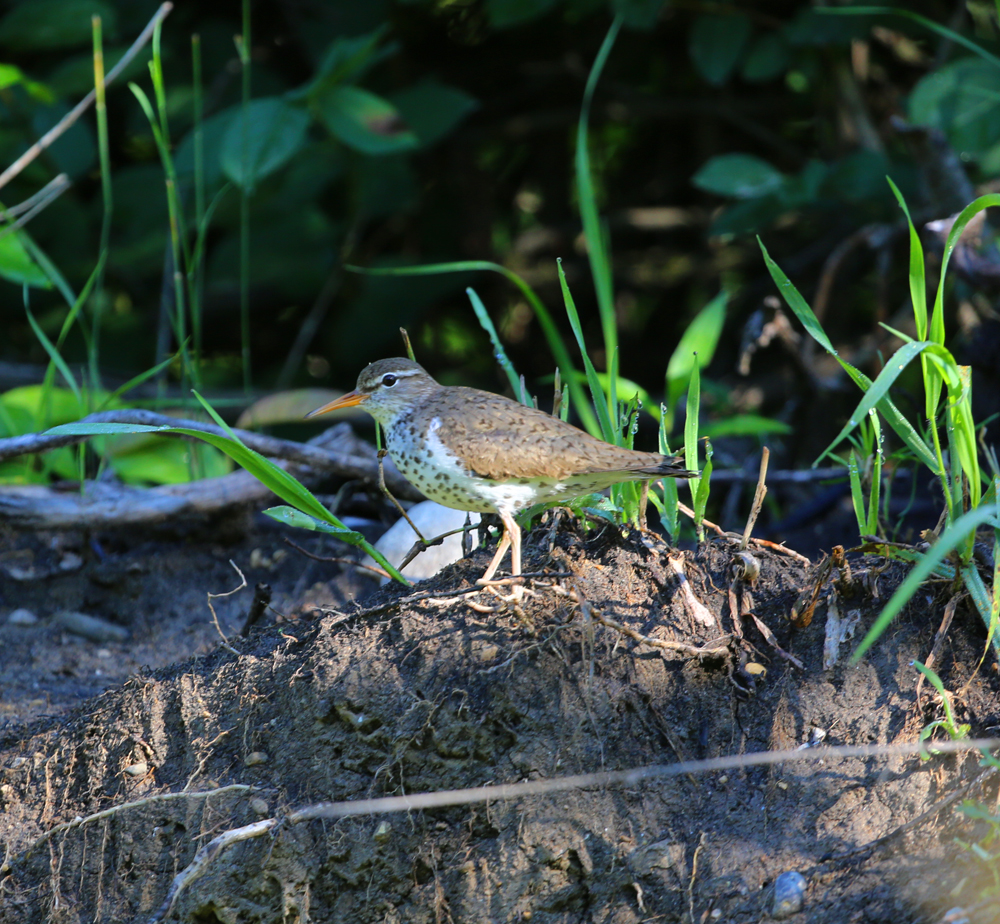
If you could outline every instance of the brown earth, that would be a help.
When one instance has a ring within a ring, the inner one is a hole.
[[[721,621],[714,629],[693,621],[661,544],[611,527],[585,533],[574,523],[536,529],[526,543],[526,571],[573,575],[538,580],[519,606],[484,594],[463,596],[488,561],[484,550],[413,592],[391,587],[353,604],[364,583],[352,571],[291,555],[279,561],[282,531],[232,522],[229,541],[167,541],[149,536],[2,536],[0,563],[20,563],[19,581],[4,571],[0,613],[24,605],[43,617],[36,626],[0,626],[3,727],[0,737],[1,922],[147,922],[161,907],[173,879],[214,836],[315,803],[467,787],[798,747],[823,730],[827,744],[911,743],[939,710],[927,690],[918,708],[911,659],[927,657],[947,588],[928,588],[861,665],[823,671],[824,611],[805,630],[792,629],[787,614],[809,577],[801,563],[783,554],[757,551],[763,569],[753,592],[756,613],[805,668],[791,666],[749,625],[745,647],[732,640],[704,658],[657,648],[585,617],[600,614],[643,636],[701,645],[733,631],[727,600],[735,546],[718,539],[687,555],[686,572],[693,592]],[[769,919],[774,878],[792,869],[807,877],[803,922],[935,922],[952,906],[980,901],[984,884],[972,855],[952,842],[985,835],[951,806],[875,850],[851,852],[896,830],[980,773],[975,756],[794,762],[399,814],[281,824],[215,853],[180,893],[165,920],[210,924],[218,922],[755,922]],[[993,733],[1000,724],[997,673],[976,668],[985,638],[978,618],[960,606],[939,668],[974,736]],[[231,651],[221,645],[204,597],[237,586],[232,558],[251,582],[270,581],[282,623],[237,636],[251,590],[214,602]],[[133,633],[129,642],[77,641],[53,622],[57,609],[79,609],[118,622]],[[903,573],[893,565],[876,581],[877,596],[860,601],[864,632]],[[741,651],[769,668],[752,693],[738,664]],[[970,921],[997,921],[996,904],[981,906]],[[319,552],[329,540],[308,534],[302,543]],[[996,791],[970,790],[989,805]]]

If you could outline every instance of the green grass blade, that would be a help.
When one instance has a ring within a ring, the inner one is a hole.
[[[594,409],[600,424],[600,434],[605,441],[616,444],[617,430],[610,416],[608,402],[596,371],[587,352],[577,310],[566,280],[561,260],[557,260],[557,264],[561,290],[570,324],[582,356],[586,375],[592,397]],[[581,410],[577,404],[577,411]]]
[[[866,531],[866,521],[859,463],[856,451],[852,449],[849,456],[848,472],[849,472],[852,502],[860,535]]]
[[[314,518],[291,506],[280,506],[264,509],[263,513],[280,522],[298,528],[325,532],[353,545],[357,545],[365,538],[361,533]]]
[[[887,177],[888,182],[907,219],[910,239],[909,278],[909,285],[916,330],[917,340],[927,340],[927,313],[925,265],[923,250],[919,235],[914,225],[904,198],[892,179]]]
[[[698,366],[695,362],[692,367],[688,391],[684,431],[685,463],[689,469],[698,470],[698,438],[700,402],[700,375]],[[700,483],[700,477],[688,479],[688,484],[692,498],[692,505],[696,506]],[[700,521],[696,519],[695,524],[700,541],[703,533]]]
[[[972,510],[964,514],[947,527],[928,552],[924,554],[904,581],[900,585],[851,658],[851,663],[856,664],[886,629],[934,570],[948,555],[982,524],[991,523],[996,528],[1000,523],[997,519],[996,508],[991,506]]]
[[[166,368],[178,358],[176,353],[155,366],[133,377],[107,396],[98,406],[95,410],[99,411],[110,406],[126,393],[153,377]]]
[[[25,310],[30,326],[49,357],[51,362],[62,375],[73,393],[78,403],[82,404],[81,394],[76,380],[68,366],[56,348],[38,324],[25,298]]]
[[[286,471],[235,438],[183,427],[165,427],[125,424],[77,422],[56,427],[46,432],[52,435],[109,435],[129,433],[156,433],[188,436],[211,444],[226,454],[280,498],[309,516],[336,527],[339,536],[345,539],[352,532],[336,517],[303,485]],[[370,555],[396,580],[408,586],[409,582],[372,546],[363,538],[358,542],[352,542]]]
[[[489,337],[493,346],[495,358],[505,373],[515,396],[519,398],[521,390],[519,377],[512,363],[506,353],[484,304],[476,292],[470,286],[466,291],[480,324]]]
[[[870,414],[874,435],[874,460],[868,511],[867,526],[867,535],[878,535],[878,514],[880,497],[882,466],[882,437],[880,424],[876,413],[873,409]]]
[[[610,369],[617,351],[617,334],[610,253],[599,216],[589,156],[588,129],[591,105],[596,87],[622,24],[622,16],[618,15],[614,20],[593,63],[585,88],[578,123],[575,161],[576,171],[576,182],[584,236],[601,319],[605,347]],[[609,409],[613,412],[614,388],[608,400]]]
[[[713,469],[712,462],[713,451],[710,441],[706,440],[705,453],[706,459],[703,467],[701,476],[698,480],[698,486],[694,500],[695,522],[700,531],[710,493],[710,477]]]
[[[871,380],[852,365],[839,357],[808,304],[777,264],[772,260],[762,242],[758,239],[765,262],[783,298],[806,329],[822,347],[834,356],[851,379],[864,391],[872,385]],[[920,461],[933,473],[940,474],[940,468],[935,454],[887,395],[876,406],[886,421]]]
[[[906,344],[895,352],[876,378],[866,390],[861,401],[842,429],[826,449],[820,454],[819,459],[824,458],[864,420],[864,416],[872,412],[887,395],[894,382],[909,363],[933,344],[915,341]]]

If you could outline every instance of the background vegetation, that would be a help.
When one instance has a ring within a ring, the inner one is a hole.
[[[150,75],[148,46],[107,91],[107,138],[93,109],[0,193],[6,206],[25,200],[62,172],[72,185],[21,229],[0,238],[0,405],[6,434],[40,426],[11,389],[41,381],[48,359],[41,331],[93,388],[110,389],[162,363],[165,370],[130,396],[132,400],[186,405],[191,381],[223,405],[294,385],[351,386],[363,363],[401,351],[397,327],[409,327],[418,357],[439,379],[501,389],[506,383],[463,289],[474,284],[514,365],[541,396],[555,365],[532,309],[518,288],[492,272],[411,277],[353,275],[344,264],[375,267],[489,259],[521,274],[548,305],[568,344],[576,343],[563,312],[555,258],[560,256],[597,372],[606,369],[598,307],[587,263],[573,166],[584,83],[614,15],[625,20],[594,96],[588,136],[598,204],[610,243],[621,374],[648,392],[647,409],[686,390],[686,372],[668,389],[667,365],[693,320],[722,288],[728,295],[721,341],[702,379],[703,425],[742,416],[750,436],[716,444],[715,468],[755,465],[764,432],[782,468],[811,464],[837,433],[859,399],[833,360],[775,322],[774,287],[754,235],[809,301],[838,352],[874,380],[895,346],[880,320],[914,335],[908,283],[909,230],[886,176],[897,184],[919,227],[957,212],[1000,176],[1000,77],[994,4],[921,2],[841,16],[808,2],[727,3],[648,0],[508,0],[387,2],[258,2],[177,6],[164,21],[161,81]],[[109,69],[157,10],[146,0],[32,0],[6,4],[0,25],[0,162],[10,163],[94,85],[93,16],[98,15]],[[959,278],[946,307],[947,342],[989,378],[998,365],[976,339],[990,324],[990,298]],[[919,418],[924,402],[918,369],[910,369],[896,383],[905,412]],[[642,414],[637,445],[655,446],[654,420]],[[45,424],[73,418],[80,408],[71,400],[61,416],[51,407]],[[93,286],[70,326],[71,304],[90,279]],[[927,259],[932,277],[939,261],[932,234]],[[773,342],[746,353],[767,328]]]

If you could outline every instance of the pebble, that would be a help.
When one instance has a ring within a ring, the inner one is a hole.
[[[417,555],[401,572],[411,580],[424,580],[436,574],[445,566],[462,558],[462,533],[457,533],[443,540],[441,545],[433,546]],[[415,505],[406,512],[425,538],[430,539],[463,526],[466,518],[466,512],[445,507],[432,501],[426,501]],[[406,520],[401,518],[375,543],[375,547],[395,566],[402,562],[418,538]],[[474,528],[479,523],[479,516],[474,514],[470,519]],[[369,565],[374,563],[372,559],[366,556],[362,563]],[[471,537],[474,548],[477,541],[476,533],[472,532]],[[380,582],[384,584],[389,578],[381,578]]]
[[[19,608],[12,611],[7,617],[7,624],[15,626],[32,626],[38,623],[38,617],[31,611],[25,608]]]
[[[775,881],[773,902],[771,916],[779,920],[787,918],[801,911],[803,907],[807,885],[806,879],[799,873],[795,871],[788,871],[779,875]]]
[[[125,628],[101,618],[73,611],[61,611],[55,615],[55,623],[69,632],[95,642],[124,642],[130,638],[130,632]]]
[[[383,820],[378,826],[373,836],[377,844],[384,845],[390,841],[392,833],[392,829],[390,824]]]
[[[139,761],[124,768],[124,774],[134,777],[138,777],[145,776],[148,772],[148,763],[144,761]]]
[[[267,802],[263,799],[259,797],[253,797],[249,803],[250,809],[257,815],[261,817],[266,817],[269,813],[269,807]]]
[[[266,752],[260,751],[254,751],[247,755],[244,760],[244,766],[251,767],[269,762],[269,756]]]

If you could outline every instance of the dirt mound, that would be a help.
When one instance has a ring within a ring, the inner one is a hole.
[[[719,621],[715,627],[699,623],[663,546],[613,528],[586,535],[572,524],[556,531],[536,530],[526,545],[526,571],[564,575],[537,580],[520,605],[463,593],[484,569],[487,552],[453,566],[416,592],[389,588],[359,607],[258,632],[234,647],[136,676],[69,716],[36,723],[0,750],[0,836],[6,845],[0,922],[145,921],[161,907],[173,879],[213,837],[311,803],[440,790],[795,747],[821,729],[832,744],[911,742],[926,719],[916,708],[911,658],[924,656],[936,625],[905,616],[865,664],[823,672],[823,619],[802,631],[791,629],[787,614],[807,581],[801,562],[762,550],[753,610],[805,669],[779,657],[750,624],[744,628],[769,673],[749,696],[728,606],[734,546],[709,543],[685,564],[688,587]],[[787,764],[403,814],[273,825],[265,836],[235,842],[211,857],[177,897],[166,919],[193,922],[516,922],[758,921],[770,910],[770,883],[784,870],[798,870],[808,877],[804,921],[927,921],[957,900],[948,890],[969,871],[948,843],[953,831],[927,825],[875,855],[823,862],[887,834],[977,771],[974,760],[895,758]],[[973,674],[982,634],[972,618],[959,615],[946,668],[953,690]],[[1000,722],[995,675],[973,678],[963,701],[977,731]],[[719,647],[701,657],[655,646],[637,637]],[[881,577],[881,598],[863,604],[865,627],[893,585],[892,569]]]

